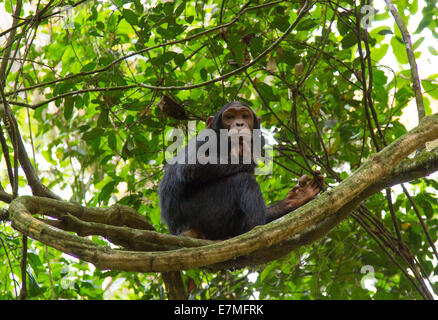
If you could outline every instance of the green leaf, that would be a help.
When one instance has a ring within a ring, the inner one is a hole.
[[[82,97],[79,95],[75,95],[74,98],[74,104],[76,108],[77,109],[81,109],[84,105],[84,101],[83,97]]]
[[[424,213],[428,219],[430,219],[432,218],[434,214],[434,210],[431,204],[427,201],[423,202],[421,202],[421,209],[422,207]]]
[[[165,2],[163,5],[163,12],[164,12],[166,16],[173,16],[174,1],[173,3],[173,1],[171,2]]]
[[[286,15],[282,16],[276,16],[273,21],[272,23],[274,27],[275,27],[281,31],[284,32],[289,26],[289,17]]]
[[[115,187],[118,183],[118,181],[110,181],[104,186],[99,194],[98,199],[98,201],[108,202],[109,198],[110,198],[112,193],[113,193]]]
[[[340,16],[337,21],[337,27],[340,34],[340,35],[344,36],[345,35],[351,30],[351,26],[348,23],[345,18],[342,18],[342,16]]]
[[[394,54],[396,58],[399,63],[404,64],[408,63],[408,60],[405,47],[403,41],[397,37],[395,36],[391,39],[390,43]]]
[[[115,134],[113,133],[115,132],[110,132],[108,135],[108,145],[111,150],[117,150],[117,139]]]
[[[91,62],[82,67],[81,72],[86,72],[91,71],[95,69],[97,64],[96,62]]]
[[[438,100],[438,84],[434,82],[426,80],[422,80],[421,82],[422,86],[428,95],[437,100]]]
[[[99,21],[97,21],[96,24],[97,29],[102,30],[100,31],[104,31],[105,29],[105,24],[103,22]]]
[[[138,100],[134,101],[123,104],[123,108],[127,110],[135,111],[139,111],[145,108],[145,104],[146,105],[151,102],[149,101],[141,101]]]
[[[280,60],[284,62],[290,66],[292,70],[296,63],[300,62],[300,58],[296,51],[285,49],[281,52]]]
[[[413,50],[415,50],[420,46],[423,41],[424,41],[425,37],[420,37],[419,39],[412,44]]]
[[[56,96],[67,92],[74,88],[74,84],[73,86],[72,83],[65,82],[64,84],[64,82],[55,86],[55,87],[53,90],[53,96]]]
[[[418,34],[433,23],[434,19],[434,13],[432,12],[426,12],[428,13],[424,14],[422,19],[419,24],[417,29],[414,34]]]
[[[386,84],[387,80],[387,78],[384,72],[380,70],[374,69],[373,70],[373,75],[374,85],[376,86],[380,86],[380,87]]]
[[[388,27],[384,26],[378,33],[380,35],[384,35],[393,34],[392,30]]]
[[[153,58],[153,63],[157,65],[163,65],[170,61],[179,55],[175,52],[169,51],[162,54],[157,57]]]
[[[185,10],[186,2],[181,3],[175,10],[174,15],[175,19],[176,18],[180,16],[183,12]]]
[[[432,46],[428,46],[428,48],[429,52],[433,55],[438,55],[438,51],[433,47]]]
[[[141,3],[140,0],[134,0],[135,10],[138,14],[142,14],[144,11],[144,7]]]
[[[125,19],[129,24],[136,25],[138,24],[138,18],[137,14],[133,11],[128,9],[123,9],[122,14]]]
[[[7,13],[12,13],[12,9],[11,4],[13,2],[5,1],[4,3],[5,9]]]
[[[201,78],[203,81],[207,81],[208,73],[206,69],[204,68],[203,68],[200,70],[200,74]]]
[[[74,101],[72,96],[68,96],[70,97],[66,97],[64,101],[64,106],[63,108],[64,118],[69,121],[73,113]]]
[[[345,35],[341,41],[341,44],[343,49],[346,49],[351,47],[357,43],[357,39],[356,35],[352,32],[348,32],[346,36]]]
[[[105,127],[106,127],[110,124],[109,119],[108,111],[109,110],[105,109],[103,110],[102,110],[99,116],[97,123],[100,128]]]
[[[273,88],[265,83],[258,83],[257,86],[258,89],[261,93],[264,98],[269,101],[274,101],[278,100],[278,98],[275,94]]]
[[[251,54],[255,57],[256,57],[262,53],[263,49],[263,39],[260,37],[256,37],[252,39],[250,43],[250,48]]]
[[[89,35],[99,37],[103,37],[103,35],[99,34],[96,29],[90,29],[89,31]]]
[[[310,18],[306,18],[306,19],[301,20],[297,26],[296,26],[295,30],[300,31],[310,30],[311,29],[318,25],[317,21],[314,19]]]
[[[408,87],[405,86],[400,89],[400,91],[399,89],[395,95],[398,104],[403,105],[408,102],[409,99],[414,96],[414,93],[412,89]]]
[[[82,135],[82,139],[86,141],[92,140],[101,136],[104,132],[104,130],[100,128],[95,128],[90,131],[86,132]]]
[[[386,54],[388,50],[389,46],[388,44],[383,44],[378,48],[373,48],[371,51],[371,55],[374,61],[380,61]]]
[[[42,264],[40,259],[38,255],[34,253],[30,252],[27,253],[28,257],[29,263],[35,271],[43,267],[43,264]]]
[[[176,56],[174,58],[175,63],[178,67],[182,67],[186,61],[185,55],[183,54],[176,54]]]

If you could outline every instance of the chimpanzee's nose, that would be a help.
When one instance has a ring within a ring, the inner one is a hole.
[[[237,127],[241,127],[244,126],[244,122],[242,121],[236,121],[236,125]]]

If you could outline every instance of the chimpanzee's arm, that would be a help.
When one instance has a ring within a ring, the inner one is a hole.
[[[298,208],[314,198],[322,189],[324,185],[324,179],[320,171],[315,171],[315,177],[309,181],[307,174],[300,177],[298,186],[293,187],[289,192],[285,199],[279,202],[272,205],[268,206],[266,210],[265,223],[267,223],[277,219]]]
[[[299,207],[288,207],[286,204],[285,200],[267,206],[266,211],[265,223],[268,223],[277,219],[287,214],[288,213],[293,211]]]

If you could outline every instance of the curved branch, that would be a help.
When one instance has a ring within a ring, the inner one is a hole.
[[[145,272],[170,271],[200,267],[216,264],[242,256],[248,255],[262,249],[275,250],[281,250],[281,244],[291,240],[293,236],[305,238],[300,241],[311,241],[311,238],[320,235],[322,229],[315,228],[321,224],[326,227],[323,233],[327,232],[344,218],[364,199],[368,196],[368,191],[378,184],[380,180],[389,177],[395,167],[406,157],[427,142],[438,138],[438,113],[423,119],[417,127],[372,156],[357,170],[353,174],[331,190],[325,192],[293,213],[264,226],[258,226],[249,232],[228,240],[192,248],[185,248],[163,252],[143,252],[115,250],[107,246],[100,246],[89,240],[58,229],[48,225],[32,217],[31,213],[41,213],[40,208],[31,197],[21,197],[13,201],[9,208],[10,218],[15,229],[35,239],[71,255],[94,264],[98,269],[108,269]],[[309,228],[313,228],[314,232],[308,232]]]
[[[407,159],[392,170],[389,176],[382,179],[365,189],[362,193],[355,197],[356,200],[351,202],[333,215],[326,218],[313,225],[310,226],[303,231],[282,242],[277,243],[271,247],[258,250],[249,255],[241,257],[231,261],[227,261],[207,267],[213,270],[218,270],[231,267],[241,267],[265,263],[277,259],[302,246],[310,244],[320,239],[326,235],[349,215],[355,208],[359,206],[361,201],[384,189],[401,183],[410,181],[424,177],[434,172],[438,171],[438,147],[430,152],[424,151],[413,159]]]
[[[172,250],[180,248],[197,247],[214,243],[213,241],[195,239],[162,234],[157,232],[134,229],[141,228],[138,224],[132,228],[128,227],[120,219],[108,218],[112,209],[96,208],[84,208],[78,205],[45,198],[29,197],[30,201],[38,201],[37,208],[30,212],[43,212],[47,215],[61,220],[48,220],[38,219],[42,222],[62,230],[73,231],[82,236],[93,235],[103,236],[113,243],[135,251],[157,251]],[[336,214],[325,219],[284,241],[278,243],[268,248],[262,248],[246,256],[208,266],[209,270],[216,270],[262,264],[277,259],[302,246],[310,244],[326,235],[338,224],[349,215],[357,203],[353,203],[339,210]],[[423,177],[438,170],[438,148],[429,152],[423,151],[413,159],[407,159],[394,168],[389,177],[380,180],[375,184],[366,189],[361,195],[357,197],[357,202],[361,201],[384,188]],[[7,220],[9,216],[7,210],[0,216],[0,220]],[[134,212],[132,208],[122,207],[127,210]],[[112,221],[112,225],[103,224]],[[86,212],[82,216],[79,212]]]

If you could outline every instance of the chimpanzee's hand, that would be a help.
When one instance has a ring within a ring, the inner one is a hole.
[[[287,196],[284,201],[287,208],[292,210],[297,208],[303,205],[312,199],[321,191],[324,186],[324,179],[320,171],[315,171],[315,177],[309,181],[309,177],[306,175],[301,176],[298,181],[298,185],[294,187],[289,191]]]

